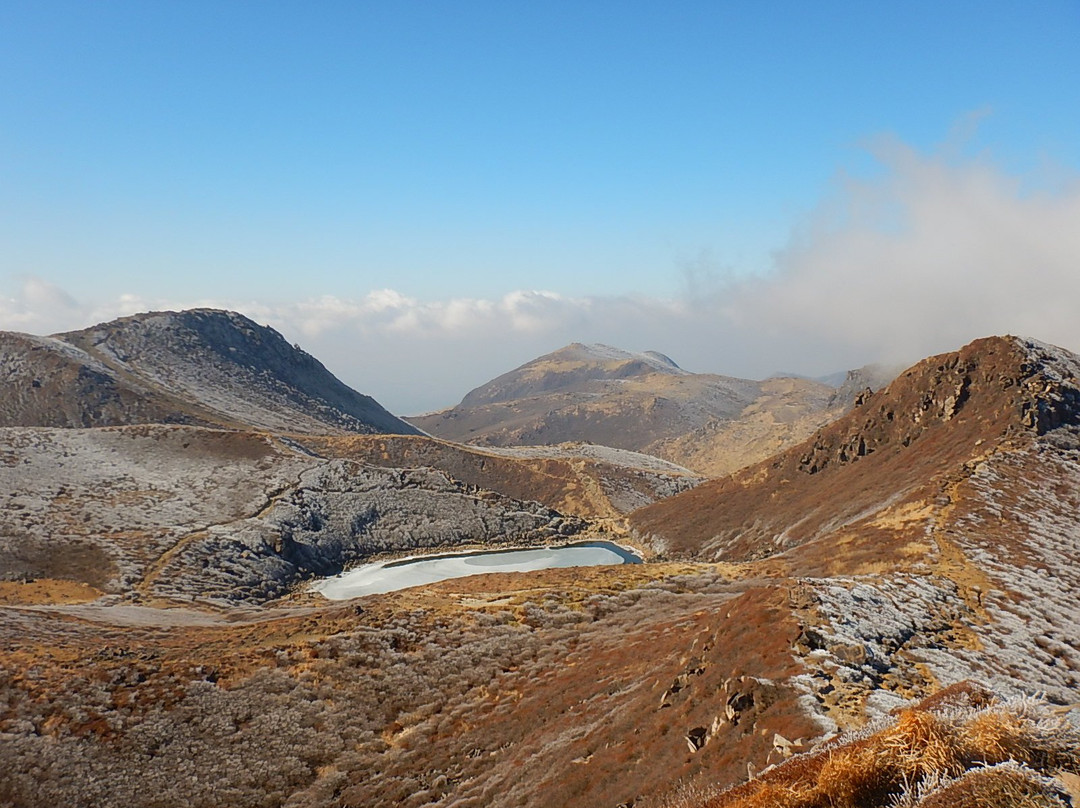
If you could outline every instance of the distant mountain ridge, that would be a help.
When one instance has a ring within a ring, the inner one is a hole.
[[[666,355],[652,351],[636,353],[600,344],[575,343],[530,361],[473,390],[456,407],[408,419],[422,429],[441,438],[484,446],[508,446],[589,442],[655,455],[701,473],[719,476],[766,457],[802,439],[840,414],[851,403],[837,398],[835,389],[812,379],[782,378],[755,381],[686,371]]]
[[[125,317],[87,329],[42,337],[0,331],[0,378],[10,391],[0,406],[0,426],[88,427],[148,423],[170,423],[320,434],[368,433],[419,434],[415,428],[385,410],[372,398],[354,391],[331,374],[318,360],[287,342],[278,332],[237,313],[206,308],[177,312],[155,312]]]
[[[655,373],[677,376],[691,375],[668,357],[656,352],[633,353],[603,344],[573,343],[557,351],[542,356],[475,389],[465,396],[460,406],[471,407],[504,402],[554,392],[575,392],[587,390],[591,384],[598,381],[636,378]]]

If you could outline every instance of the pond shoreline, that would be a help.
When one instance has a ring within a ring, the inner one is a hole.
[[[385,560],[364,561],[362,565],[381,563],[384,568],[391,568],[421,560],[433,560],[484,555],[493,555],[534,550],[557,550],[575,547],[608,546],[617,548],[618,553],[628,559],[623,563],[644,563],[644,559],[636,548],[605,539],[590,539],[559,544],[527,545],[457,551],[459,552],[440,552],[429,554],[419,554]],[[344,574],[350,570],[343,570]],[[637,559],[632,561],[628,558]]]

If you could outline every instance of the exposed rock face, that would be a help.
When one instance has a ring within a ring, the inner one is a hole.
[[[178,423],[320,434],[350,432],[415,434],[417,430],[384,410],[377,402],[346,387],[311,356],[288,344],[279,333],[232,312],[203,309],[181,312],[159,312],[128,317],[85,330],[43,338],[8,333],[0,334],[0,380],[11,392],[0,405],[0,425],[85,427],[145,423]]]
[[[685,371],[667,357],[653,352],[637,354],[602,345],[574,344],[532,361],[470,392],[458,406],[441,412],[409,419],[427,432],[446,439],[488,446],[514,446],[584,441],[655,455],[707,475],[724,474],[770,455],[802,439],[840,414],[847,402],[830,405],[833,388],[807,379],[781,378],[760,382]]]
[[[766,461],[634,514],[636,530],[659,538],[670,552],[735,560],[764,557],[805,542],[904,498],[915,488],[932,488],[970,461],[1018,442],[1028,443],[1051,428],[1077,421],[1077,359],[1059,349],[1013,338],[990,338],[977,341],[957,352],[927,359],[905,372],[884,390],[864,398],[859,406],[800,445]]]
[[[539,501],[565,514],[588,518],[617,517],[690,488],[701,482],[702,478],[683,468],[651,456],[589,444],[569,444],[549,447],[483,448],[451,443],[427,437],[405,436],[349,436],[345,437],[305,437],[299,441],[320,455],[354,459],[369,464],[393,468],[431,467],[446,472],[455,479],[472,486],[496,491],[518,499]]]
[[[381,469],[335,459],[303,472],[299,484],[255,517],[225,525],[214,526],[180,546],[156,575],[151,590],[156,595],[179,597],[189,595],[233,602],[259,602],[285,595],[294,584],[306,578],[336,574],[347,565],[381,553],[449,548],[466,545],[518,546],[565,540],[585,530],[585,521],[561,515],[537,503],[517,502],[491,492],[469,492],[464,485],[433,469]]]
[[[845,411],[851,408],[859,397],[863,395],[866,390],[876,391],[884,388],[907,368],[901,365],[879,364],[871,364],[847,371],[842,378],[837,379],[837,386],[830,398],[829,408],[838,408]]]

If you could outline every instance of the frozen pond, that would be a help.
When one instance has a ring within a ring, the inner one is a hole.
[[[524,572],[560,567],[611,565],[642,562],[638,556],[610,542],[589,542],[561,547],[455,554],[363,565],[315,583],[311,588],[329,599],[335,600],[388,592],[447,579],[492,572]]]

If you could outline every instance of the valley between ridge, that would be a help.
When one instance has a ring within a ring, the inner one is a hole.
[[[101,384],[108,397],[92,400],[68,384],[69,359],[109,374],[61,345],[20,341],[9,364],[10,415],[39,422],[0,427],[0,749],[6,762],[0,804],[264,806],[677,806],[679,783],[698,789],[696,806],[769,805],[777,793],[809,795],[793,805],[830,804],[829,777],[813,781],[822,755],[854,754],[875,731],[895,749],[900,731],[945,733],[959,712],[986,727],[986,710],[1021,710],[1011,725],[1040,750],[1024,758],[1046,789],[1063,789],[1077,767],[1073,705],[1080,700],[1080,620],[1074,596],[1080,582],[1080,358],[1053,346],[1014,337],[992,337],[916,364],[795,445],[716,480],[638,452],[571,443],[538,448],[469,446],[352,423],[270,375],[258,387],[214,393],[207,382],[223,352],[205,345],[189,355],[210,358],[211,372],[168,357],[224,330],[270,371],[258,346],[282,344],[241,317],[204,311],[189,316],[134,318],[94,330],[108,337],[131,374]],[[334,603],[304,589],[310,582],[373,559],[461,550],[536,547],[598,540],[640,547],[647,563],[473,575]],[[202,380],[174,390],[188,413],[228,412],[231,425],[142,421],[151,411],[120,383],[140,375]],[[882,792],[875,806],[903,798],[916,768],[871,784]],[[298,426],[336,422],[330,433],[266,428],[267,412]],[[952,714],[917,707],[946,687]],[[63,390],[50,412],[34,390]],[[318,368],[288,353],[280,368]],[[985,774],[1004,789],[1013,770]]]

